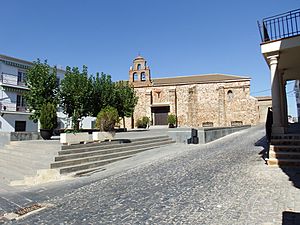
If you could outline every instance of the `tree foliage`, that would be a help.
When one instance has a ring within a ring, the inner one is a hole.
[[[147,128],[149,126],[150,122],[150,121],[149,117],[145,116],[143,116],[143,117],[137,120],[136,122],[136,126],[139,128]]]
[[[58,104],[57,100],[58,87],[56,75],[57,73],[56,67],[52,68],[47,64],[47,60],[42,63],[39,59],[34,62],[32,67],[27,70],[27,74],[26,83],[29,89],[29,90],[25,95],[26,103],[30,111],[34,114],[29,118],[36,122],[39,120],[42,106],[49,102],[53,104]]]
[[[137,103],[138,99],[133,88],[134,87],[131,87],[127,81],[120,81],[115,83],[115,97],[114,106],[118,111],[119,116],[123,119],[123,124],[125,129],[125,117],[131,117],[134,111],[134,109]]]
[[[115,94],[114,88],[114,84],[111,79],[111,76],[103,73],[101,73],[101,76],[98,72],[96,75],[97,76],[92,79],[93,87],[93,91],[92,104],[93,106],[91,110],[91,114],[96,117],[98,113],[107,106],[114,106]]]
[[[89,77],[87,67],[84,65],[81,73],[77,67],[71,68],[67,66],[65,76],[61,83],[59,97],[60,95],[60,104],[64,111],[68,116],[72,118],[72,125],[74,130],[79,130],[79,120],[83,117],[89,115],[91,110],[93,106],[92,104],[93,90],[92,81]]]
[[[175,125],[176,123],[176,115],[173,114],[169,114],[167,118],[167,120],[168,124]]]
[[[100,129],[102,131],[113,131],[114,129],[115,124],[119,122],[119,117],[117,109],[113,107],[109,106],[107,106],[98,113],[96,121],[96,127]]]
[[[41,128],[44,129],[48,129],[52,130],[57,127],[57,110],[56,105],[53,104],[53,103],[47,102],[49,103],[45,103],[41,108],[40,116],[40,120]]]

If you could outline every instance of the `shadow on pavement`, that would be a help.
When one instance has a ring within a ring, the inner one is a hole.
[[[264,147],[262,148],[264,149],[259,152],[259,156],[260,154],[262,158],[264,161],[267,157],[268,159],[269,149],[269,145],[267,139],[267,138],[268,137],[264,136],[255,143],[255,146]],[[265,163],[267,164],[266,160]]]
[[[300,188],[300,168],[284,167],[279,165],[280,169],[288,176],[290,181],[291,181],[296,188]],[[269,145],[266,136],[264,136],[255,143],[255,146],[259,146],[263,147],[263,150],[258,154],[264,159],[266,164],[267,164],[266,158],[269,158]],[[300,225],[300,221],[299,224]]]
[[[300,223],[300,212],[284,211],[282,214],[282,225],[299,225]]]
[[[289,179],[293,184],[296,188],[300,188],[300,169],[298,168],[294,168],[280,167],[283,172],[289,177]]]

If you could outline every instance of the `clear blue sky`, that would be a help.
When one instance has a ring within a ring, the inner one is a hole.
[[[256,21],[273,15],[300,8],[300,0],[253,0],[249,1],[235,0],[224,1],[220,0],[203,1],[199,0],[153,0],[149,1],[127,0],[38,0],[1,0],[1,18],[0,53],[28,60],[35,60],[36,58],[47,59],[50,65],[75,66],[80,67],[84,64],[88,66],[90,73],[101,72],[111,74],[114,80],[128,79],[128,71],[133,59],[140,53],[145,57],[151,69],[152,77],[188,75],[210,73],[221,73],[239,75],[244,75],[252,77],[251,92],[253,96],[262,95],[269,95],[270,91],[260,92],[270,89],[270,78],[268,68],[260,52],[260,38]]]

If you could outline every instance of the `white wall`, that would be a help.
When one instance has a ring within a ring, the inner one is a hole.
[[[29,115],[27,114],[16,114],[4,113],[4,114],[1,118],[0,116],[0,121],[2,124],[0,131],[10,132],[14,132],[15,130],[14,125],[15,127],[15,121],[26,121],[26,131],[29,132],[36,132],[38,129],[38,125],[37,123],[33,123],[30,119],[29,121]]]
[[[2,61],[1,64],[1,68],[0,73],[3,73],[1,72],[9,74],[18,75],[18,72],[19,68],[11,66],[8,65],[3,63]],[[19,69],[23,71],[25,70],[23,69]]]
[[[71,128],[71,118],[68,118],[65,114],[60,111],[60,112],[57,113],[58,118],[58,122],[61,122],[63,126],[61,126],[61,129],[67,128]],[[88,116],[83,119],[80,124],[80,128],[85,129],[91,129],[92,127],[92,122],[95,121],[96,121],[96,117],[90,117]]]
[[[91,129],[92,127],[92,122],[95,121],[96,121],[96,117],[85,117],[82,122],[81,125],[83,130],[84,129]]]

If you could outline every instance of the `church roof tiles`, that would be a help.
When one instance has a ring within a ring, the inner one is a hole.
[[[176,77],[158,78],[152,78],[152,82],[153,86],[168,85],[190,84],[197,83],[207,83],[224,82],[235,81],[242,80],[240,81],[250,80],[251,78],[249,77],[232,75],[220,74],[204,74],[202,75],[181,76]]]

